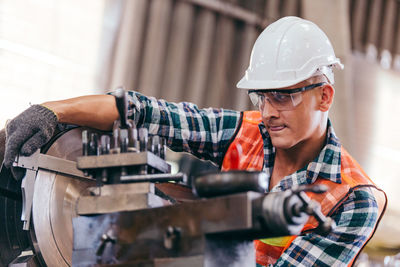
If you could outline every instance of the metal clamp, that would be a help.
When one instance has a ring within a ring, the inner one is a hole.
[[[86,179],[89,178],[84,176],[82,171],[78,170],[76,167],[76,162],[40,153],[39,149],[35,153],[28,157],[18,156],[13,164],[14,167],[26,168],[26,173],[21,183],[23,205],[22,203],[22,210],[21,219],[23,222],[23,230],[29,230],[30,226],[30,221],[32,209],[33,198],[35,183],[36,176],[39,169],[43,169],[53,171]]]

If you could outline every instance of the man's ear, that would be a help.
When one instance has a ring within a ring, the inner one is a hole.
[[[326,84],[322,86],[321,91],[320,98],[319,109],[324,112],[328,111],[333,102],[334,95],[335,91],[331,84]]]

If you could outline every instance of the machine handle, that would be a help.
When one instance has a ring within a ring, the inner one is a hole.
[[[129,128],[130,125],[128,124],[127,115],[128,112],[127,111],[128,104],[127,100],[128,100],[126,91],[122,88],[124,87],[120,87],[116,89],[115,93],[116,105],[119,113],[120,119],[120,128],[127,129],[125,128]]]
[[[330,233],[329,232],[336,228],[336,224],[330,217],[326,217],[321,211],[321,208],[318,202],[312,200],[307,196],[305,192],[311,192],[320,194],[326,192],[328,189],[328,187],[323,185],[315,185],[311,186],[299,186],[291,191],[296,194],[300,199],[303,204],[301,208],[301,211],[309,215],[314,216],[318,223],[317,231],[318,231],[322,234]]]

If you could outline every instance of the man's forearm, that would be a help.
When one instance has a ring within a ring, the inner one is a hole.
[[[84,96],[63,100],[46,102],[41,104],[55,112],[58,118],[59,122],[64,123],[90,127],[102,130],[111,130],[114,121],[119,117],[115,102],[115,97],[111,95],[92,95],[88,96]]]

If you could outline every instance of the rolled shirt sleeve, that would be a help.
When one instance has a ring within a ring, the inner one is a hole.
[[[209,160],[217,164],[221,163],[228,144],[234,134],[240,119],[240,112],[226,109],[207,108],[203,109],[198,108],[195,104],[186,102],[174,103],[152,97],[147,97],[137,92],[129,91],[129,102],[128,115],[130,119],[134,120],[138,128],[144,127],[149,129],[149,134],[162,136],[166,138],[168,147],[177,152],[188,152],[202,159]]]

